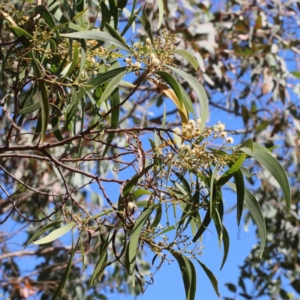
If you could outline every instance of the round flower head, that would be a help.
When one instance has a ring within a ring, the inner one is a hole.
[[[151,42],[150,38],[146,38],[146,41],[145,41],[147,45],[151,45]]]
[[[234,141],[235,140],[231,137],[227,137],[226,142],[227,143],[232,144]]]
[[[182,134],[181,133],[181,132],[180,128],[176,127],[172,130],[178,135]]]
[[[192,125],[192,128],[195,128],[196,126],[195,121],[191,119],[191,120],[188,121],[188,123],[191,127]]]
[[[138,69],[141,67],[141,63],[140,62],[136,62],[133,64],[133,68],[134,67]]]
[[[199,125],[201,125],[201,118],[197,118],[196,123]]]
[[[225,129],[225,124],[224,124],[219,121],[217,125],[216,126],[217,131],[220,132],[224,131]]]
[[[222,131],[220,135],[222,138],[226,138],[227,136],[227,132],[226,131]]]
[[[158,66],[162,63],[161,62],[158,58],[153,58],[152,61],[152,65],[154,66]]]

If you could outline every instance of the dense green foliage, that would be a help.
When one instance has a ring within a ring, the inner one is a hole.
[[[11,234],[3,230],[1,234],[2,288],[4,295],[14,299],[36,295],[43,299],[67,298],[80,299],[104,299],[108,292],[140,294],[153,279],[152,269],[163,266],[171,257],[179,264],[187,299],[195,299],[197,280],[195,265],[201,266],[219,296],[217,279],[201,261],[203,234],[212,223],[224,248],[221,268],[225,265],[230,245],[229,235],[223,223],[224,207],[223,190],[230,188],[236,195],[236,219],[239,226],[245,209],[245,224],[252,219],[256,225],[260,241],[245,262],[239,282],[240,295],[248,299],[252,297],[243,280],[250,278],[260,294],[291,299],[291,294],[283,288],[277,270],[282,269],[294,289],[299,293],[298,250],[298,219],[297,202],[299,179],[299,108],[295,101],[299,89],[297,65],[298,53],[297,29],[292,32],[298,8],[296,4],[259,3],[227,2],[222,13],[217,5],[190,1],[170,2],[160,0],[153,3],[118,1],[50,1],[46,3],[18,2],[0,5],[0,31],[1,45],[0,94],[1,100],[0,123],[0,208],[2,224],[16,224],[26,236],[23,252],[9,250],[8,244]],[[243,120],[244,129],[228,128],[222,121],[207,127],[209,116],[216,108],[225,111]],[[27,255],[44,258],[30,272],[24,273],[18,257]],[[229,284],[230,290],[237,293],[235,284]],[[65,237],[72,232],[72,245]]]

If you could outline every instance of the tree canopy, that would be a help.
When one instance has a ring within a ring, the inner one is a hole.
[[[202,236],[213,227],[223,248],[222,269],[230,249],[230,238],[223,220],[227,189],[235,195],[235,203],[230,209],[235,215],[237,226],[253,221],[257,227],[258,242],[245,260],[239,279],[227,285],[230,291],[246,299],[267,295],[272,299],[293,299],[293,293],[300,293],[299,266],[299,215],[298,211],[300,142],[299,79],[299,3],[294,1],[227,1],[223,4],[205,1],[102,1],[19,1],[0,3],[0,141],[1,283],[2,294],[11,299],[22,299],[34,295],[44,299],[104,299],[111,292],[139,295],[155,280],[155,270],[172,261],[179,264],[187,300],[196,299],[197,276],[195,266],[200,266],[208,277],[216,293],[220,298],[217,279],[201,259],[203,252]],[[24,256],[37,258],[31,270],[24,269],[20,260]],[[24,239],[16,248],[10,245],[18,236]],[[223,115],[232,116],[233,124],[224,124]],[[217,114],[221,118],[213,124],[209,121]],[[290,282],[288,289],[283,286],[283,279]],[[248,279],[255,288],[249,290]]]

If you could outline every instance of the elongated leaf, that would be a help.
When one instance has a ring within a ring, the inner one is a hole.
[[[195,236],[194,236],[192,241],[195,242],[196,242],[199,237],[200,239],[200,237],[207,228],[210,223],[212,218],[211,217],[210,209],[208,209],[205,216],[203,221],[200,227]]]
[[[108,84],[106,88],[102,94],[98,104],[101,105],[113,92],[119,85],[124,76],[127,74],[127,71],[123,71],[113,78]]]
[[[176,251],[171,251],[171,253],[177,261],[179,265],[181,272],[184,284],[186,296],[186,300],[193,300],[195,299],[196,291],[196,287],[197,283],[196,274],[195,268],[192,262],[185,256]]]
[[[37,102],[33,104],[24,108],[19,110],[18,113],[19,114],[23,114],[23,115],[31,113],[39,109],[41,105],[41,103],[39,102]]]
[[[187,60],[192,66],[195,70],[197,70],[199,66],[198,63],[197,59],[188,51],[183,49],[178,49],[176,48],[173,52],[181,56]]]
[[[136,5],[136,0],[134,0],[132,6],[131,14],[126,25],[121,33],[121,36],[124,36],[125,34],[131,26],[133,24],[132,28],[134,29],[135,25],[135,20],[138,16],[139,13],[142,9],[143,8],[142,4],[136,12],[134,12]],[[133,31],[134,33],[134,30]]]
[[[282,189],[283,193],[286,203],[286,211],[289,216],[290,212],[291,202],[291,197],[290,186],[287,175],[284,169],[281,165],[277,160],[277,159],[273,157],[271,153],[268,149],[261,145],[253,142],[253,149],[252,153],[249,149],[251,146],[251,140],[247,140],[248,146],[246,147],[243,142],[241,149],[240,150],[253,157],[256,160],[266,169],[267,169],[276,180]]]
[[[128,50],[131,52],[131,50],[120,34],[112,27],[107,23],[106,22],[105,26],[108,31],[112,37],[113,37],[121,43],[122,43],[125,48],[128,49],[127,51],[128,53]]]
[[[254,151],[253,158],[259,162],[263,167],[267,169],[276,180],[282,189],[285,198],[286,204],[286,211],[288,215],[290,214],[291,202],[291,197],[290,186],[287,175],[284,169],[278,161],[274,158],[269,150],[263,146],[257,143],[254,143]]]
[[[222,241],[223,239],[224,253],[222,263],[220,269],[221,271],[223,267],[224,266],[227,259],[228,254],[229,250],[230,241],[228,232],[227,231],[227,230],[223,224],[222,231],[223,237]]]
[[[158,8],[159,16],[158,21],[157,30],[159,30],[162,24],[164,12],[164,7],[163,0],[157,0]]]
[[[142,196],[145,195],[151,195],[152,193],[151,191],[142,189],[138,189],[134,191],[132,195],[133,195],[134,198],[137,199]]]
[[[77,65],[78,60],[79,56],[79,52],[78,48],[76,44],[74,44],[73,55],[71,62],[65,67],[61,73],[62,76],[64,77],[68,77],[73,71]]]
[[[132,231],[130,241],[129,241],[126,254],[126,258],[125,262],[127,270],[131,272],[133,271],[135,265],[137,250],[137,248],[140,236],[140,233],[146,220],[148,219],[155,208],[155,206],[151,206],[142,213],[136,221]]]
[[[253,156],[254,149],[254,145],[252,139],[248,139],[242,143],[240,147],[240,150],[251,156]]]
[[[230,167],[219,179],[216,184],[217,185],[221,185],[221,186],[225,184],[233,175],[236,172],[240,169],[246,157],[246,155],[244,154],[240,154],[238,158]]]
[[[144,6],[143,11],[142,17],[139,17],[141,23],[149,37],[152,43],[154,49],[156,52],[155,45],[153,35],[152,33],[153,31],[151,27],[151,24],[147,16],[146,11],[146,6]]]
[[[208,105],[208,98],[206,93],[203,87],[198,81],[198,80],[187,73],[183,71],[171,66],[166,66],[170,69],[186,80],[197,95],[199,99],[200,103],[201,112],[200,117],[202,121],[201,120],[200,128],[201,132],[203,130],[208,119],[208,112],[209,114]]]
[[[187,110],[185,106],[180,104],[180,102],[176,94],[173,89],[169,88],[168,86],[161,82],[157,80],[151,79],[153,78],[148,78],[148,80],[156,85],[166,96],[172,100],[178,109],[183,124],[184,123],[188,123],[188,121],[189,119]]]
[[[187,111],[189,114],[189,112],[193,114],[194,118],[196,118],[194,109],[193,104],[191,100],[191,99],[188,94],[182,86],[180,84],[180,88],[182,96],[183,104]]]
[[[59,294],[63,294],[66,284],[68,278],[72,267],[73,259],[75,253],[79,243],[79,238],[76,245],[73,249],[73,237],[72,239],[72,249],[70,258],[68,264],[60,282],[60,283],[52,298],[52,300],[56,300],[59,295]]]
[[[175,229],[177,228],[173,225],[171,226],[166,228],[159,233],[159,235],[162,235],[166,233]]]
[[[245,187],[243,175],[240,169],[233,174],[236,186],[237,200],[237,222],[238,226],[239,226],[243,210],[244,201],[245,191]]]
[[[201,260],[196,259],[197,261],[200,265],[210,280],[211,284],[212,284],[215,291],[218,296],[219,298],[220,296],[220,294],[218,288],[218,282],[216,278],[210,269],[206,267],[207,266],[200,261]]]
[[[260,237],[261,244],[260,245],[260,257],[262,257],[266,241],[266,226],[264,218],[260,207],[257,200],[249,190],[245,189],[245,202],[249,210],[254,221],[258,228],[258,232]]]
[[[38,238],[41,235],[46,231],[51,228],[61,223],[63,221],[61,220],[57,220],[59,221],[55,221],[48,224],[43,227],[36,232],[26,243],[23,249],[24,250],[27,246],[28,245]]]
[[[211,175],[210,182],[210,199],[209,204],[210,202],[210,208],[211,216],[212,218],[213,208],[213,203],[216,197],[215,193],[214,195],[215,185],[215,177],[218,171],[219,167],[218,163],[214,168],[214,169]]]
[[[109,43],[129,53],[131,52],[131,50],[128,45],[124,46],[124,43],[122,43],[118,40],[110,35],[110,34],[106,32],[102,32],[94,30],[90,30],[92,31],[84,31],[71,33],[65,34],[61,34],[61,36],[72,38],[85,39],[99,40],[102,41]]]
[[[245,202],[249,210],[255,224],[256,224],[260,238],[261,242],[260,247],[260,257],[262,257],[266,241],[266,226],[264,218],[260,207],[257,200],[256,199],[252,193],[247,189],[245,189]],[[227,185],[231,187],[234,191],[236,191],[236,187],[234,183],[228,182]]]
[[[43,238],[32,243],[35,244],[43,244],[51,242],[59,238],[64,235],[68,232],[73,229],[76,224],[75,222],[72,222],[68,224],[64,226],[63,226],[60,228],[53,231],[49,234]]]
[[[103,271],[106,265],[107,261],[107,249],[108,243],[105,248],[104,250],[103,248],[99,259],[94,270],[90,281],[90,285],[89,286],[91,287],[94,281],[99,274],[100,273]]]
[[[41,142],[43,142],[44,141],[48,123],[49,121],[49,115],[50,111],[48,94],[46,85],[44,81],[43,80],[39,80],[38,82],[40,94],[41,94],[41,97],[39,97],[42,116],[41,117]],[[34,53],[32,51],[32,61],[35,73],[36,73],[37,78],[41,78],[42,77],[41,72],[37,63],[36,60]]]
[[[30,39],[33,39],[33,36],[29,33],[23,29],[17,26],[9,26],[10,29],[14,32],[17,37],[21,37],[23,36]]]
[[[56,24],[54,19],[52,15],[47,9],[44,5],[39,5],[41,6],[37,6],[36,9],[41,9],[41,15],[42,17],[49,26],[51,28],[53,28],[57,38],[59,36],[59,32],[58,31],[55,27],[56,27]]]
[[[125,198],[134,188],[137,184],[139,179],[152,168],[154,164],[152,164],[145,168],[144,168],[142,172],[136,175],[127,182],[123,189],[123,197]],[[118,211],[120,212],[124,210],[124,202],[122,197],[120,195],[118,206]]]
[[[169,73],[162,71],[156,71],[155,73],[165,80],[171,87],[175,93],[179,102],[180,106],[181,110],[183,106],[182,93],[181,95],[180,85],[174,77]]]
[[[119,121],[119,119],[120,107],[117,107],[119,105],[120,101],[119,89],[117,88],[116,88],[111,95],[110,98],[111,107],[116,107],[111,113],[111,128],[117,128]],[[107,144],[102,154],[103,158],[105,156],[110,146],[110,144],[113,140],[115,133],[116,132],[114,132],[109,133],[106,143],[108,143]],[[108,88],[107,86],[106,90]]]
[[[102,14],[101,22],[101,26],[100,28],[102,32],[105,26],[105,23],[109,23],[111,19],[111,15],[109,10],[107,6],[103,0],[100,5],[101,7],[101,16]]]
[[[155,228],[159,225],[162,215],[162,205],[160,204],[158,204],[156,210],[156,214],[154,219],[150,227],[151,228]]]

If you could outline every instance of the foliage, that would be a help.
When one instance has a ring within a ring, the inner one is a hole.
[[[23,275],[16,252],[10,255],[4,246],[2,270],[7,275],[2,284],[3,291],[12,298],[39,294],[41,299],[51,299],[56,297],[81,299],[104,298],[103,290],[140,294],[153,280],[150,262],[146,260],[145,252],[153,254],[152,265],[160,267],[172,257],[179,263],[187,299],[194,299],[196,292],[195,261],[201,266],[219,296],[217,280],[207,266],[200,261],[202,250],[201,237],[211,222],[215,225],[219,240],[224,245],[223,268],[229,251],[229,236],[223,223],[224,207],[223,191],[227,186],[236,192],[236,218],[239,225],[245,205],[258,228],[260,244],[254,251],[255,262],[246,262],[244,269],[254,267],[258,258],[271,253],[272,246],[268,234],[274,234],[273,227],[274,218],[270,218],[264,199],[273,199],[271,192],[279,194],[284,201],[277,201],[282,222],[293,227],[296,222],[286,170],[273,155],[274,145],[272,137],[285,129],[289,118],[299,119],[296,106],[288,102],[288,81],[290,74],[285,67],[278,47],[286,47],[297,53],[296,42],[286,42],[284,20],[248,4],[228,2],[224,16],[212,6],[185,1],[174,3],[163,2],[129,4],[125,1],[92,2],[88,5],[82,1],[60,3],[53,0],[44,5],[31,5],[16,2],[15,6],[4,5],[0,6],[1,66],[1,136],[0,159],[2,224],[12,222],[27,226],[25,247],[32,243],[37,245],[31,255],[44,258],[31,273]],[[227,110],[242,118],[245,126],[243,142],[233,146],[232,130],[228,130],[222,122],[207,128],[209,101],[212,106]],[[285,109],[274,112],[281,121],[275,124],[270,135],[264,136],[269,122],[263,113],[270,110],[264,103],[276,101],[279,96]],[[260,174],[261,187],[253,188],[258,163],[269,172]],[[66,246],[65,234],[72,231],[72,246]],[[230,93],[225,102],[213,99],[226,92]],[[4,231],[1,238],[7,243],[10,235]],[[246,293],[243,274],[239,284]],[[129,32],[136,26],[139,30],[136,36]],[[289,237],[289,230],[280,232],[284,238]],[[190,11],[194,15],[191,22],[186,21]],[[271,36],[278,43],[268,44]],[[289,139],[296,139],[291,129]],[[285,291],[280,288],[277,292],[284,296]],[[246,74],[252,82],[245,82]],[[258,92],[262,74],[263,82]]]

